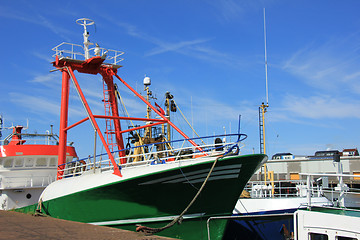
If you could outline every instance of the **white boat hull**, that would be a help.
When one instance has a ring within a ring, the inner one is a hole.
[[[263,214],[275,212],[290,212],[290,210],[294,210],[303,207],[307,206],[307,197],[290,197],[288,198],[261,198],[257,199],[251,198],[240,198],[237,202],[233,214]],[[311,202],[312,206],[332,206],[332,204],[327,198],[323,197],[312,197]]]

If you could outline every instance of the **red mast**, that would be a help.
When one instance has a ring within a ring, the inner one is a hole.
[[[112,152],[114,150],[110,135],[115,135],[117,148],[120,150],[124,148],[124,144],[122,138],[120,121],[117,117],[119,117],[117,105],[114,90],[113,75],[120,66],[109,64],[107,65],[103,64],[107,54],[100,55],[102,50],[97,44],[94,50],[96,57],[90,57],[89,47],[92,43],[88,41],[89,34],[87,31],[87,26],[93,25],[94,21],[84,18],[76,20],[78,24],[84,26],[84,31],[83,35],[84,39],[84,54],[75,51],[73,47],[82,47],[78,45],[66,43],[63,43],[53,49],[56,51],[56,60],[52,65],[63,72],[60,123],[58,165],[59,163],[58,180],[63,174],[63,170],[66,163],[66,147],[68,126],[69,90],[70,87],[69,82],[70,77],[73,82],[93,127],[95,132],[95,136],[99,136],[110,159],[114,167],[114,174],[121,176],[118,166],[109,148],[110,144]],[[105,117],[115,117],[109,121],[114,121],[114,131],[106,131],[108,141],[106,141],[101,131],[89,106],[77,80],[73,72],[75,70],[81,73],[91,74],[95,75],[100,74],[102,75],[104,82],[107,86],[107,93],[104,92],[104,97],[107,96],[104,100],[104,104],[109,105],[109,111],[106,112]],[[71,51],[59,50],[60,47],[71,46]],[[86,60],[77,60],[78,55],[83,55]],[[122,54],[122,52],[115,51],[115,58]],[[71,57],[62,56],[64,53],[68,53]],[[121,152],[120,157],[125,155]]]
[[[76,20],[76,22],[84,27],[84,46],[67,43],[62,43],[54,48],[56,58],[52,65],[62,72],[62,92],[61,105],[59,142],[58,165],[59,165],[57,179],[63,178],[62,177],[66,162],[66,153],[67,131],[76,126],[90,119],[95,133],[95,138],[99,137],[107,153],[113,167],[115,175],[121,176],[118,164],[122,164],[126,163],[125,152],[123,151],[124,145],[122,134],[134,130],[154,126],[159,124],[168,123],[186,139],[198,149],[202,150],[161,113],[122,79],[117,74],[117,69],[121,67],[117,63],[123,59],[119,57],[124,52],[101,48],[96,44],[95,48],[89,49],[92,44],[88,40],[89,34],[86,27],[94,24],[94,21],[86,18]],[[117,104],[113,79],[114,76],[133,92],[153,110],[157,114],[162,118],[160,119],[151,119],[152,123],[139,127],[123,130],[121,128],[120,120],[123,119],[148,122],[149,118],[120,117]],[[97,75],[98,73],[103,77],[104,85],[104,99],[105,115],[103,116],[93,114],[77,80],[75,76],[74,71],[81,73]],[[68,125],[69,94],[70,84],[70,78],[75,87],[85,110],[87,114],[87,118],[81,120],[69,126]],[[96,120],[98,118],[106,120],[106,141],[99,127]],[[112,153],[116,147],[119,151],[120,162],[116,162]],[[96,145],[94,142],[94,161],[96,161]],[[84,54],[74,48],[80,48],[84,50]],[[94,50],[95,56],[90,55],[90,50]],[[105,59],[113,62],[111,63],[104,63]],[[83,60],[78,60],[80,56],[86,58]],[[114,135],[116,142],[112,141]]]
[[[116,100],[114,83],[113,82],[113,71],[106,71],[101,73],[103,77],[104,85],[104,96],[105,116],[110,116],[119,117],[117,101]],[[107,142],[111,150],[111,151],[115,151],[115,147],[117,146],[118,150],[124,149],[124,144],[123,139],[121,133],[121,127],[119,119],[106,119],[106,128]],[[120,153],[120,157],[125,156],[124,152],[122,150]],[[115,133],[116,142],[113,142],[112,138]],[[111,127],[114,126],[114,129]],[[108,70],[110,69],[105,69]]]

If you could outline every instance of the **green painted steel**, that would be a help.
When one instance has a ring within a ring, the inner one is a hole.
[[[174,169],[140,177],[126,181],[117,182],[43,202],[41,208],[42,212],[52,217],[74,221],[90,223],[107,222],[99,224],[134,230],[136,224],[142,224],[150,227],[166,225],[171,219],[166,222],[155,221],[162,217],[177,216],[184,210],[194,197],[204,180],[213,163],[209,162]],[[173,227],[157,234],[184,239],[207,239],[206,221],[209,217],[223,215],[231,215],[237,201],[246,183],[260,165],[265,157],[263,154],[246,155],[225,157],[219,160],[205,187],[198,198],[185,215],[202,214],[202,218],[184,219],[183,224],[177,224]],[[223,221],[216,227],[210,228],[213,236],[222,236],[227,221]],[[149,219],[144,222],[135,219]],[[123,221],[134,221],[130,224]],[[24,207],[22,211],[28,211]],[[235,170],[240,167],[240,171]]]
[[[180,224],[176,224],[172,227],[161,232],[154,234],[168,237],[189,240],[195,240],[208,239],[207,226],[207,221],[208,217],[201,217],[203,218],[189,219],[183,220]],[[221,240],[225,230],[227,224],[227,220],[221,219],[218,219],[210,221],[209,226],[211,240]],[[147,227],[158,228],[165,226],[169,222],[161,221],[163,222],[144,223]],[[129,224],[128,225],[112,226],[113,227],[119,228],[127,230],[134,231],[136,226]]]

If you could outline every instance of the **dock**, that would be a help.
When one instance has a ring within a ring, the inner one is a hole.
[[[123,240],[170,240],[174,238],[169,238],[151,235],[149,236],[140,233],[113,228],[100,226],[96,226],[84,223],[75,222],[44,216],[36,216],[16,212],[6,211],[0,211],[0,239],[14,240],[19,239],[27,240],[34,239],[71,239],[75,240],[80,239],[92,240],[90,239]]]

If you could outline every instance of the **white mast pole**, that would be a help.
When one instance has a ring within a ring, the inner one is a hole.
[[[83,23],[84,28],[84,32],[83,35],[84,39],[84,43],[82,44],[84,44],[85,58],[86,60],[89,59],[89,47],[90,43],[88,39],[89,35],[88,31],[87,33],[86,20],[84,20],[84,25]]]
[[[84,40],[83,45],[84,43],[84,50],[85,60],[89,59],[90,57],[89,50],[89,46],[93,44],[88,40],[89,34],[87,30],[87,26],[93,25],[95,22],[93,20],[85,18],[81,18],[81,19],[76,20],[77,24],[82,25],[84,27],[84,31],[83,36]]]

